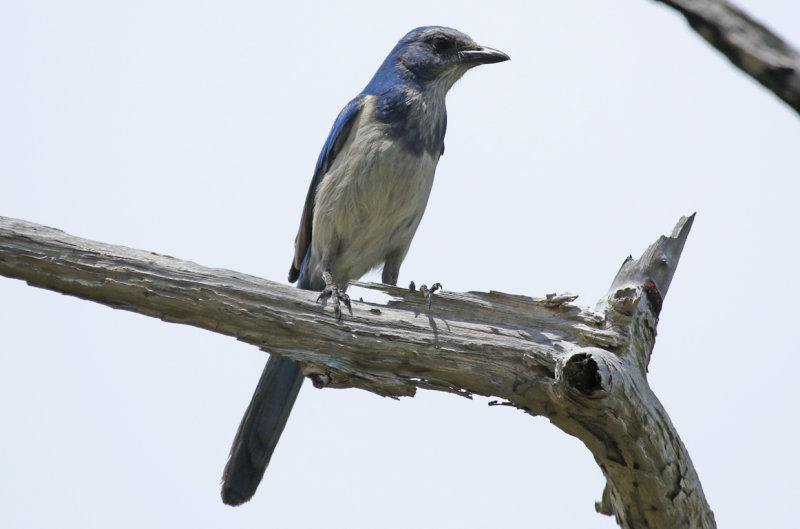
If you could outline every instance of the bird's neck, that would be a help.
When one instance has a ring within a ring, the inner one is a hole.
[[[403,83],[384,93],[377,96],[375,117],[386,125],[388,132],[406,148],[416,154],[425,152],[437,158],[443,151],[443,145],[446,126],[446,114],[445,97],[447,90],[431,86],[423,89],[410,83]]]

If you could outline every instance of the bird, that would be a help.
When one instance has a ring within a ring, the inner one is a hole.
[[[381,282],[396,286],[401,266],[425,210],[432,187],[436,165],[443,154],[447,119],[445,96],[455,82],[474,66],[510,60],[506,53],[476,44],[467,34],[444,26],[424,26],[412,30],[399,40],[364,89],[343,108],[336,119],[316,163],[301,218],[288,279],[302,289],[321,292],[317,301],[329,300],[337,317],[341,317],[340,304],[351,305],[346,290],[349,282],[382,265]],[[300,365],[286,357],[270,356],[236,434],[222,478],[222,502],[237,506],[251,499],[261,481],[304,379]]]

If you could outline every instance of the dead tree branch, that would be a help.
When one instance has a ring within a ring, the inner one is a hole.
[[[690,26],[713,46],[723,53],[733,64],[755,79],[785,102],[800,114],[800,54],[786,42],[768,28],[731,3],[724,0],[657,0],[680,12],[686,19]]]
[[[550,296],[540,299],[494,292],[446,293],[438,295],[431,310],[421,295],[385,285],[361,284],[367,288],[384,291],[394,298],[388,304],[354,303],[352,313],[337,321],[328,310],[315,303],[316,294],[232,271],[208,268],[167,256],[77,238],[48,227],[0,217],[0,274],[40,287],[168,321],[187,324],[235,337],[270,352],[296,359],[318,387],[357,387],[390,397],[411,396],[419,388],[492,396],[531,414],[545,416],[562,430],[581,439],[593,454],[608,481],[597,510],[614,515],[621,527],[698,528],[716,527],[689,455],[660,403],[647,384],[646,372],[655,339],[658,316],[694,218],[682,217],[671,236],[659,238],[638,260],[626,259],[607,294],[594,309],[572,306],[575,296]]]

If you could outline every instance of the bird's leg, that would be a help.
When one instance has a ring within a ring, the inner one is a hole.
[[[334,308],[334,312],[337,318],[341,318],[341,314],[340,303],[343,303],[350,311],[351,307],[350,297],[345,292],[341,291],[333,281],[329,268],[323,271],[323,278],[325,282],[325,287],[317,298],[317,302],[330,297]]]
[[[436,282],[429,288],[424,284],[421,285],[419,291],[425,297],[428,302],[428,306],[430,309],[432,302],[432,297],[434,293],[438,290],[444,291],[440,282]],[[412,292],[416,292],[416,287],[415,282],[411,281],[408,289]]]
[[[399,274],[400,266],[405,253],[394,252],[389,255],[385,261],[382,273],[382,282],[396,287]]]

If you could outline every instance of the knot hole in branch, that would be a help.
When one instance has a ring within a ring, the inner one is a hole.
[[[601,383],[602,382],[597,362],[587,353],[577,353],[570,357],[566,362],[562,371],[563,378],[567,384],[585,395],[590,395],[602,388]]]
[[[648,281],[644,286],[644,291],[647,297],[649,302],[655,313],[657,318],[660,314],[663,303],[663,298],[657,287],[653,281]]]

